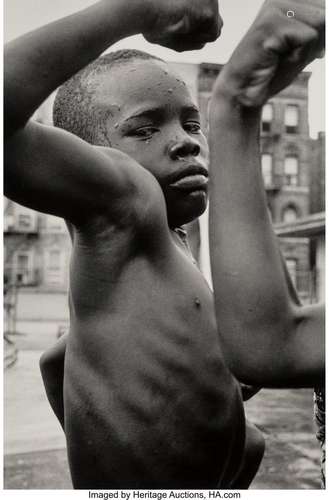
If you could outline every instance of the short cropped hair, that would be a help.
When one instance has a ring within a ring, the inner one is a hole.
[[[105,145],[110,146],[110,139],[107,132],[106,123],[109,111],[108,109],[100,109],[95,103],[95,99],[99,82],[97,76],[109,72],[116,66],[126,64],[136,60],[155,60],[165,62],[161,59],[142,51],[126,49],[113,52],[100,57],[77,73],[63,84],[58,90],[53,107],[53,122],[55,126],[68,131],[74,134],[93,145]]]

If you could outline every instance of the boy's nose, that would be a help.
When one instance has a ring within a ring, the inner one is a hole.
[[[184,140],[176,142],[170,146],[169,151],[170,159],[175,160],[189,156],[198,156],[200,152],[200,147],[198,143],[190,139],[186,139]]]

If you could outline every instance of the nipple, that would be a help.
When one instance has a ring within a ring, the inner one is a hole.
[[[200,308],[201,306],[201,302],[197,296],[194,300],[194,303],[195,307]]]
[[[181,85],[186,86],[186,83],[182,80],[178,78],[176,78],[176,81],[181,84]]]

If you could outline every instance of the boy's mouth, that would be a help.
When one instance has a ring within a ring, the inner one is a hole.
[[[185,191],[198,190],[204,190],[207,188],[208,182],[208,178],[201,174],[197,174],[199,175],[193,174],[195,175],[190,175],[183,178],[170,185],[171,187]]]
[[[170,187],[180,190],[185,191],[203,190],[207,191],[208,181],[208,173],[206,169],[200,165],[196,164],[187,167],[181,172],[175,178],[174,182],[170,183]]]

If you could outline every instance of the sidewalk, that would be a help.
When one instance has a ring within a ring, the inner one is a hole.
[[[64,434],[47,401],[39,369],[39,361],[42,351],[19,350],[18,355],[18,360],[15,365],[4,372],[4,454],[24,453],[38,450],[62,449],[66,446]]]
[[[5,456],[4,489],[18,489],[29,490],[34,489],[67,490],[72,489],[72,484],[69,471],[65,448],[60,450],[38,451]]]
[[[263,390],[248,402],[246,404],[246,413],[249,420],[258,426],[264,435],[266,443],[265,455],[257,475],[250,489],[320,489],[320,448],[315,436],[313,417],[313,391],[309,389],[296,389],[294,390]]]
[[[17,364],[5,371],[4,388],[5,410],[4,414],[5,432],[4,440],[5,466],[5,474],[4,485],[6,489],[72,489],[67,462],[64,435],[46,399],[38,366],[41,351],[19,350]],[[314,436],[312,390],[263,390],[246,404],[247,417],[264,432],[267,447],[264,460],[252,485],[252,489],[316,489],[320,488],[319,475],[319,467],[320,455],[319,448]]]

